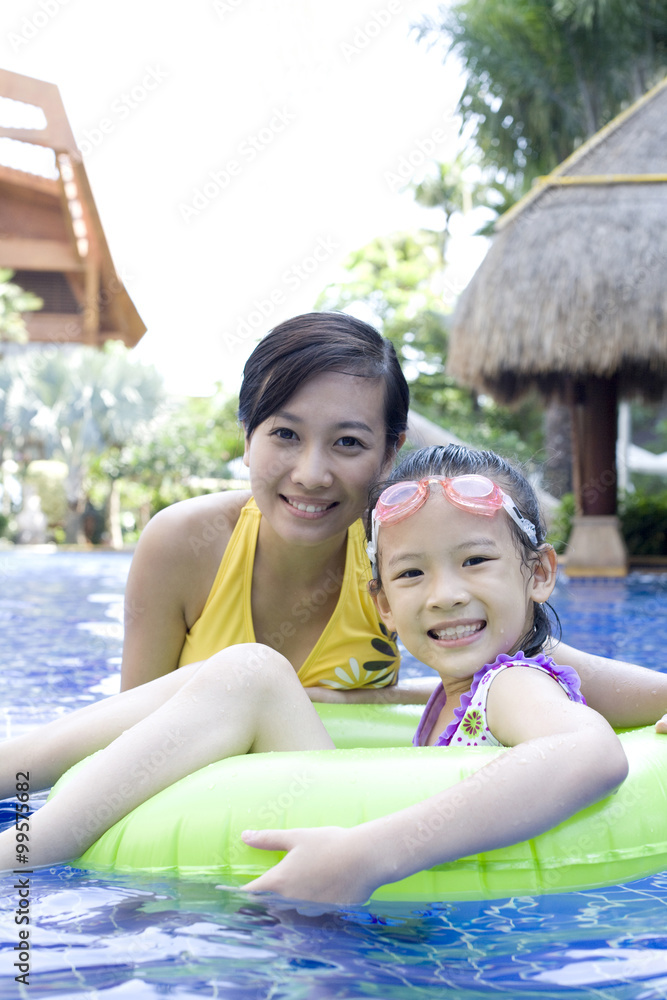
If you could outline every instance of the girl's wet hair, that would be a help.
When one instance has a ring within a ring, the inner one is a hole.
[[[431,475],[449,477],[474,474],[487,476],[509,494],[523,516],[532,522],[536,528],[537,544],[533,543],[511,518],[507,517],[507,522],[525,565],[531,566],[535,555],[546,539],[546,527],[535,491],[521,471],[493,452],[484,450],[476,450],[457,445],[425,447],[408,454],[385,481],[374,486],[370,493],[366,528],[367,538],[371,538],[372,512],[382,492],[393,483],[413,480],[418,481]],[[517,650],[521,648],[527,657],[534,656],[552,639],[555,632],[560,639],[560,622],[554,609],[547,603],[534,605],[533,630],[521,638]],[[375,589],[379,589],[381,583],[378,559],[377,579],[373,583]]]
[[[246,362],[240,393],[238,415],[244,426],[247,438],[265,420],[284,406],[292,395],[309,379],[326,372],[354,375],[358,377],[383,380],[385,388],[385,418],[387,455],[396,450],[400,435],[407,429],[409,390],[392,344],[370,325],[344,313],[314,312],[295,317],[277,326],[259,343]]]

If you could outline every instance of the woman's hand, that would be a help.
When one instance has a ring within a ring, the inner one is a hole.
[[[380,882],[372,877],[372,865],[364,848],[365,839],[355,827],[349,829],[330,826],[315,828],[299,828],[284,830],[245,831],[242,835],[243,842],[257,849],[287,851],[286,856],[270,870],[242,887],[252,892],[271,891],[292,898],[336,904],[357,904],[365,902]]]
[[[667,714],[665,714],[656,722],[655,727],[656,732],[662,734],[667,734]]]

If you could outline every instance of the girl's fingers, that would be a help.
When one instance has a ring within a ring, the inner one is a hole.
[[[290,850],[293,845],[293,838],[290,831],[266,829],[264,830],[246,830],[241,834],[241,838],[247,845],[258,849],[267,850]]]

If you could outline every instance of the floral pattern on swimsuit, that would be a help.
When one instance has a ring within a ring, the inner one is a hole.
[[[445,729],[434,745],[439,746],[502,746],[489,729],[486,714],[486,702],[490,683],[499,671],[516,666],[526,666],[543,671],[556,680],[572,701],[585,704],[585,699],[581,693],[579,676],[573,668],[556,664],[551,657],[541,654],[528,658],[520,651],[512,655],[500,654],[492,665],[486,664],[474,675],[470,691],[461,696],[460,704],[454,711],[454,719]],[[446,694],[441,682],[436,688],[426,706],[413,741],[414,746],[426,746],[430,735],[446,702]]]

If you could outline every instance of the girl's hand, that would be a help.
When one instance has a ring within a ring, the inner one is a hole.
[[[242,887],[252,892],[271,891],[287,897],[319,902],[342,904],[364,903],[379,883],[379,879],[373,879],[368,857],[360,847],[362,842],[355,828],[329,827],[277,830],[245,831],[241,837],[246,844],[259,849],[288,851],[287,855],[270,870]]]
[[[657,733],[667,734],[667,713],[663,717],[657,721],[655,725],[655,729]]]

